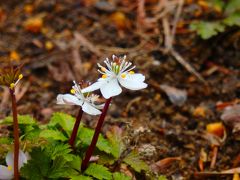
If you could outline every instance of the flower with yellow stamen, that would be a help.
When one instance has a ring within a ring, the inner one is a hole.
[[[14,164],[14,153],[12,152],[8,152],[5,159],[6,161],[6,166],[4,165],[0,165],[0,179],[3,180],[3,179],[6,180],[10,180],[14,178],[14,172],[13,168]],[[29,158],[29,155],[25,153],[21,150],[19,150],[18,160],[19,159],[18,167],[19,171],[24,165],[25,164],[26,164]]]
[[[143,89],[147,87],[147,84],[143,81],[145,81],[145,76],[139,73],[134,73],[133,69],[135,69],[135,66],[130,62],[126,61],[126,56],[120,57],[113,55],[111,60],[107,58],[104,62],[106,66],[105,67],[100,64],[97,64],[99,68],[98,72],[102,74],[102,75],[101,79],[100,77],[97,82],[82,90],[83,93],[90,92],[95,90],[100,89],[101,92],[104,98],[108,99],[109,98],[118,95],[122,92],[122,90],[121,86],[131,90],[138,90]]]
[[[97,102],[98,98],[98,96],[90,93],[88,92],[83,94],[81,90],[81,89],[80,85],[73,81],[74,85],[73,84],[71,91],[70,89],[71,94],[59,94],[57,97],[57,104],[61,104],[74,105],[81,106],[82,110],[87,113],[91,115],[97,115],[101,114],[100,108],[101,109],[102,109],[102,105],[94,104]]]

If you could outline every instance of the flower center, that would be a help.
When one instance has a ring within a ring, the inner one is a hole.
[[[12,171],[12,166],[9,165],[7,168],[9,171]]]

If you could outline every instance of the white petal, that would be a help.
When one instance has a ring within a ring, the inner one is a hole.
[[[20,170],[22,166],[26,163],[27,163],[28,158],[27,155],[28,154],[26,154],[22,151],[20,149],[19,156],[19,168]]]
[[[9,171],[7,167],[5,166],[0,165],[0,180],[9,180],[13,179],[13,174],[14,174],[13,170]]]
[[[100,90],[104,98],[109,99],[109,98],[120,94],[122,91],[121,87],[120,87],[118,82],[117,79],[113,78],[115,79],[107,79],[104,84],[105,85],[101,86]]]
[[[94,106],[87,102],[84,102],[83,107],[82,105],[82,110],[87,113],[91,115],[97,115],[101,114],[101,111],[100,111],[94,107]]]
[[[13,168],[14,164],[14,156],[13,152],[8,152],[6,156],[6,162],[8,166],[12,166]]]
[[[83,102],[83,101],[78,99],[76,96],[69,94],[59,94],[57,97],[57,104],[62,104],[73,105],[77,105],[82,106]]]
[[[128,75],[124,78],[120,77],[118,79],[121,85],[126,88],[132,90],[138,90],[143,89],[147,87],[147,84],[143,82],[145,80],[145,76],[144,76],[141,74],[134,74],[132,75]]]
[[[94,91],[98,89],[102,86],[103,82],[104,81],[98,81],[89,86],[83,89],[82,88],[82,93],[90,92]]]
[[[18,164],[19,170],[23,165],[25,163],[27,163],[27,159],[28,159],[26,154],[21,150],[19,150],[19,157],[18,155],[19,161],[19,166]],[[10,166],[14,167],[14,156],[13,152],[8,152],[7,156],[6,157],[6,162],[8,166]]]

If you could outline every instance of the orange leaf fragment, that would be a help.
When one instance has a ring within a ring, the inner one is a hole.
[[[200,106],[196,108],[195,108],[193,112],[193,116],[197,117],[201,117],[205,118],[206,116],[206,108]]]
[[[25,13],[30,14],[32,13],[34,8],[33,9],[33,5],[29,4],[28,4],[24,6],[24,11]]]
[[[30,31],[28,32],[38,33],[40,32],[43,26],[43,21],[42,17],[35,17],[27,19],[24,23],[24,26],[25,30]]]
[[[10,60],[19,61],[20,59],[20,54],[19,56],[18,52],[14,51],[11,51],[9,57],[10,55]]]
[[[54,48],[54,44],[50,41],[46,41],[45,44],[45,48],[50,51],[51,50]]]
[[[224,126],[221,122],[217,122],[215,123],[211,123],[206,126],[206,128],[207,132],[215,135],[219,137],[223,137],[224,133]]]
[[[128,27],[129,23],[129,21],[126,16],[123,12],[116,12],[112,14],[111,13],[110,19],[115,25],[118,29],[124,29]]]
[[[238,173],[234,173],[233,178],[233,180],[239,180],[240,178],[239,179],[239,174]]]

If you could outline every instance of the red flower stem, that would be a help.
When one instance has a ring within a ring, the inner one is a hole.
[[[112,100],[112,96],[111,98],[107,99],[102,112],[101,116],[99,118],[97,126],[96,126],[94,135],[91,143],[86,152],[86,154],[84,160],[82,162],[81,169],[82,171],[86,170],[90,159],[95,149],[98,139],[99,135],[101,131],[102,126],[107,112],[111,101]]]
[[[18,163],[19,151],[19,129],[17,113],[17,106],[16,102],[15,91],[14,89],[10,89],[10,91],[12,102],[12,107],[13,121],[14,137],[14,180],[19,180],[19,174],[18,165],[19,161]]]
[[[77,116],[76,119],[72,132],[71,136],[68,142],[69,142],[69,144],[72,148],[73,149],[74,149],[74,145],[78,131],[82,116],[83,112],[82,108],[80,108]]]

